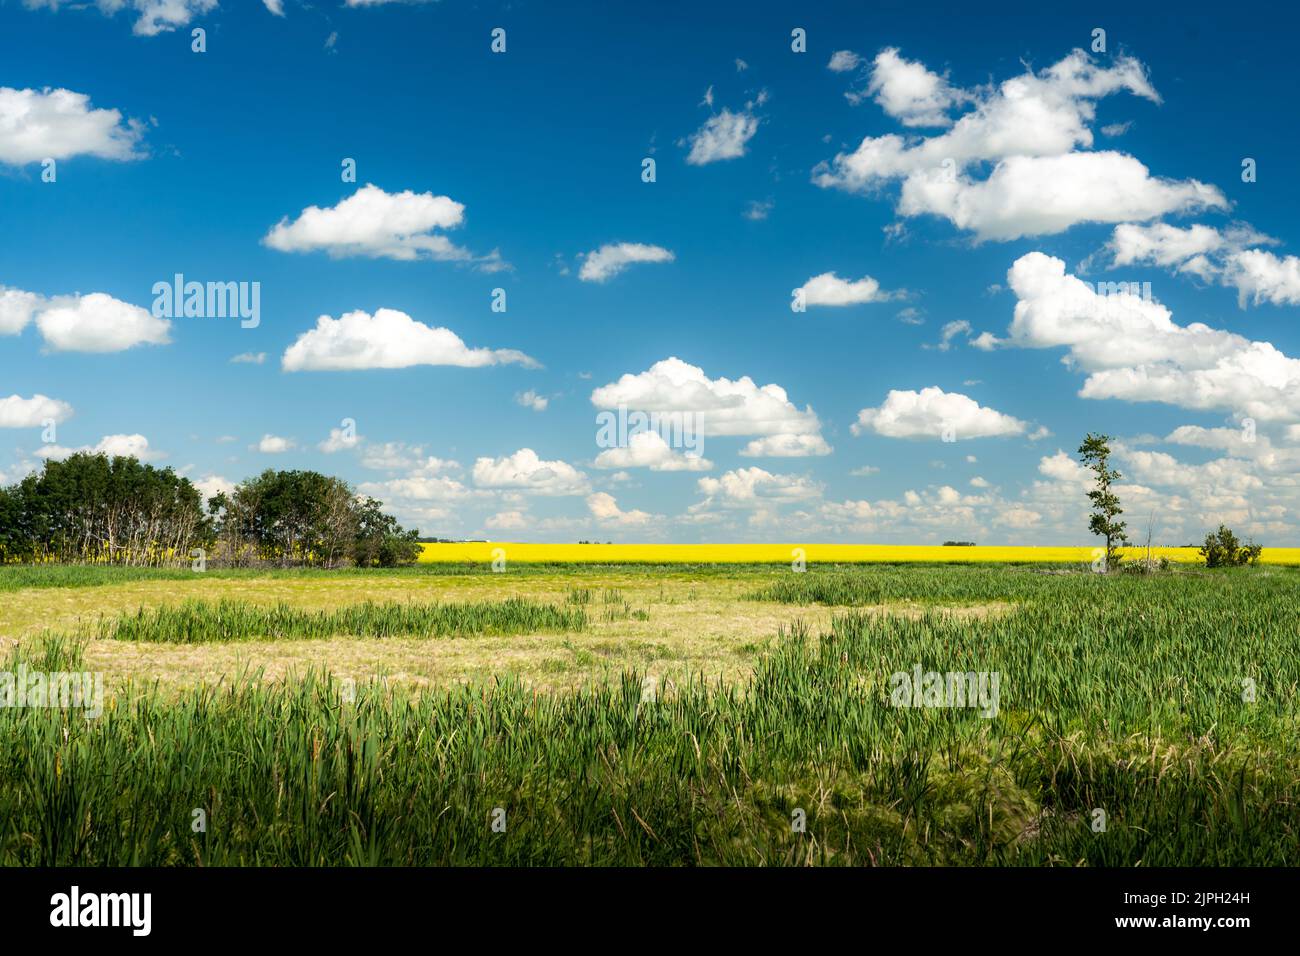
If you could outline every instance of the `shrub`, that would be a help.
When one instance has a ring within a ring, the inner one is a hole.
[[[1207,568],[1239,566],[1258,564],[1262,553],[1262,546],[1251,543],[1247,545],[1240,544],[1235,534],[1224,525],[1220,525],[1218,531],[1207,534],[1204,545],[1200,547],[1199,552],[1205,559]]]
[[[1147,574],[1159,572],[1166,572],[1170,570],[1171,564],[1168,558],[1162,556],[1155,558],[1140,558],[1134,561],[1120,566],[1122,571],[1129,574]]]

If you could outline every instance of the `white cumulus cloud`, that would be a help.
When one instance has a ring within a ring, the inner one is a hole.
[[[1182,228],[1163,223],[1147,225],[1125,223],[1116,227],[1107,246],[1112,255],[1112,266],[1117,268],[1133,264],[1152,264],[1196,275],[1201,279],[1237,289],[1239,305],[1267,303],[1278,305],[1300,305],[1300,258],[1293,255],[1280,256],[1259,246],[1273,244],[1274,240],[1246,226],[1233,226],[1223,230],[1201,224]]]
[[[140,146],[142,127],[138,122],[124,121],[120,110],[93,108],[88,95],[65,89],[17,89],[0,86],[0,164],[25,165],[49,158],[60,160],[85,155],[120,161],[143,158]]]
[[[528,520],[524,512],[516,509],[499,512],[488,517],[484,523],[485,527],[494,530],[522,530],[528,527]]]
[[[296,442],[292,439],[267,433],[263,436],[253,448],[259,452],[266,454],[279,454],[287,452],[296,448]]]
[[[1160,402],[1190,409],[1219,409],[1264,421],[1300,419],[1300,360],[1288,356],[1268,342],[1254,340],[1200,323],[1177,325],[1168,307],[1132,292],[1100,295],[1091,285],[1066,272],[1064,261],[1035,251],[1018,258],[1007,275],[1018,300],[1008,336],[1000,344],[1023,348],[1067,348],[1070,362],[1089,374],[1079,394],[1086,398]]]
[[[166,457],[165,453],[152,450],[146,436],[139,434],[116,434],[104,436],[96,445],[70,448],[54,444],[43,445],[33,453],[38,457],[53,460],[62,460],[76,453],[103,454],[109,457],[134,457],[143,462],[154,460]]]
[[[629,435],[626,446],[607,449],[601,452],[594,461],[595,467],[605,469],[644,467],[652,471],[706,471],[713,467],[711,462],[701,456],[674,449],[658,431],[648,430]]]
[[[822,491],[821,486],[805,476],[771,473],[759,467],[749,467],[729,471],[718,477],[704,477],[697,480],[698,488],[705,498],[696,508],[715,502],[724,507],[755,507],[773,503],[802,501],[819,497]]]
[[[614,527],[641,527],[652,523],[658,516],[639,510],[622,511],[613,495],[603,492],[596,492],[586,497],[586,503],[591,514],[602,525]]]
[[[32,320],[44,301],[40,295],[22,290],[0,286],[0,335],[15,335],[20,333]]]
[[[591,401],[598,408],[681,414],[683,426],[688,423],[705,436],[816,436],[799,440],[809,454],[824,454],[820,420],[810,406],[800,409],[790,401],[784,388],[776,384],[758,386],[748,375],[735,380],[722,377],[711,379],[700,369],[673,356],[656,363],[643,373],[625,374],[615,381],[592,391]],[[788,442],[783,447],[787,453],[794,446]]]
[[[876,56],[867,92],[885,113],[897,119],[905,126],[948,126],[952,122],[947,113],[950,108],[972,98],[968,93],[950,86],[946,78],[927,69],[922,63],[904,59],[896,48],[886,48]]]
[[[690,149],[685,162],[692,165],[703,165],[714,162],[739,158],[745,155],[747,144],[758,131],[759,121],[748,106],[743,110],[735,113],[726,107],[708,119],[689,139]]]
[[[1144,221],[1175,212],[1229,206],[1219,189],[1193,180],[1179,181],[1152,176],[1146,166],[1133,157],[1115,151],[1091,152],[1097,99],[1122,91],[1159,103],[1141,63],[1122,55],[1101,66],[1078,49],[1049,68],[1008,79],[996,88],[969,95],[972,105],[945,133],[918,139],[892,134],[865,137],[853,152],[841,153],[814,169],[813,180],[819,186],[873,195],[891,182],[902,182],[897,211],[902,216],[938,215],[981,240],[1010,240],[1024,236],[1058,233],[1078,223]],[[905,123],[932,125],[944,117],[943,104],[964,98],[918,64],[886,59],[877,93],[887,109]]]
[[[620,242],[611,244],[606,244],[586,254],[578,276],[581,281],[601,283],[619,274],[630,265],[637,263],[661,263],[674,261],[675,257],[673,252],[660,246],[638,243]]]
[[[316,446],[324,453],[331,454],[356,447],[364,439],[354,431],[356,429],[331,428],[328,436]]]
[[[470,348],[449,328],[428,326],[397,310],[380,308],[373,315],[360,310],[344,314],[338,320],[326,315],[319,316],[315,328],[301,334],[282,356],[282,367],[287,371],[322,370],[392,369],[424,365],[442,365],[474,367],[513,363],[535,368],[537,363],[524,353],[509,349]]]
[[[849,280],[838,277],[835,272],[826,272],[810,278],[794,292],[802,296],[805,306],[845,306],[884,301],[894,298],[894,294],[881,290],[879,282],[869,275],[857,280]]]
[[[499,458],[481,457],[476,460],[472,472],[475,485],[481,488],[519,490],[544,495],[574,495],[586,493],[589,489],[587,476],[566,462],[559,460],[543,461],[531,448],[523,448],[511,455]]]
[[[75,413],[70,403],[48,397],[42,394],[35,394],[30,399],[15,394],[0,399],[0,428],[26,428],[43,427],[48,420],[60,425]]]
[[[426,507],[429,502],[450,502],[472,497],[474,493],[449,473],[460,471],[459,463],[431,456],[412,464],[407,458],[410,453],[418,454],[419,450],[400,445],[402,466],[410,468],[404,476],[381,482],[363,482],[357,487],[360,493],[384,501],[394,503],[408,513],[415,513]],[[397,463],[394,459],[382,463],[386,468]],[[376,467],[374,463],[367,467]]]
[[[549,405],[549,398],[539,394],[534,390],[531,389],[524,392],[516,394],[515,399],[517,403],[523,407],[532,409],[537,412],[545,412]]]
[[[36,324],[47,344],[55,350],[100,353],[117,352],[143,344],[165,344],[169,342],[170,321],[156,317],[143,308],[118,300],[104,293],[92,293],[85,295],[59,296],[44,303],[36,315]]]
[[[502,267],[498,256],[492,255],[478,259],[467,250],[452,243],[442,232],[463,225],[465,206],[446,196],[406,191],[391,194],[372,184],[367,184],[333,207],[309,206],[295,220],[283,219],[267,233],[263,241],[268,247],[285,252],[325,252],[334,258],[354,257],[385,258],[408,261],[424,259],[478,263],[490,269]]]
[[[957,440],[1024,434],[1028,426],[1024,421],[980,405],[964,394],[946,392],[935,385],[918,391],[891,390],[880,407],[862,409],[851,429],[855,435],[870,431],[883,436],[897,438],[942,438],[947,431]]]
[[[784,433],[752,439],[739,453],[742,457],[801,457],[822,456],[831,454],[832,448],[820,434],[805,433],[797,434]]]

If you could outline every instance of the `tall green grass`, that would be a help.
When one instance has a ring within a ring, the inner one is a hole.
[[[317,611],[284,605],[266,606],[231,600],[208,602],[194,600],[146,609],[103,622],[101,636],[115,640],[183,644],[241,641],[310,639],[343,636],[359,638],[428,637],[474,634],[494,635],[583,630],[587,624],[587,613],[581,608],[555,606],[519,598],[491,602],[439,603],[366,602]]]
[[[745,685],[709,683],[700,678],[647,695],[640,672],[570,693],[539,694],[512,680],[417,695],[380,683],[363,685],[354,697],[320,674],[281,683],[243,681],[166,698],[153,688],[131,688],[93,722],[74,712],[0,708],[0,864],[256,865],[644,865],[712,864],[827,865],[1296,865],[1300,860],[1300,611],[1292,576],[1230,575],[1090,583],[1049,575],[1042,597],[985,620],[932,611],[908,619],[847,610],[820,636],[798,626],[783,634]],[[918,666],[926,670],[1000,672],[1000,711],[990,720],[975,710],[892,707],[889,675]],[[25,651],[46,670],[78,668],[78,646],[64,642]],[[960,581],[967,569],[947,569],[951,582],[919,580],[911,593],[964,597],[984,584]],[[494,807],[506,810],[506,832],[491,830]],[[194,809],[207,812],[207,832],[193,832]],[[792,829],[795,809],[806,812],[807,832]],[[1242,693],[1245,677],[1258,685],[1253,702]],[[1092,829],[1098,809],[1106,814],[1105,832]]]
[[[0,593],[31,588],[71,588],[105,586],[144,581],[184,581],[265,579],[288,580],[308,580],[349,579],[359,577],[435,577],[491,574],[490,566],[468,564],[419,565],[385,569],[363,568],[221,568],[211,567],[200,573],[187,568],[159,568],[50,563],[0,565]]]
[[[392,568],[221,568],[210,566],[202,574],[186,568],[152,568],[63,564],[0,564],[0,592],[33,588],[94,587],[142,581],[262,580],[349,580],[357,578],[406,579],[495,576],[489,563],[443,563],[439,562]],[[778,583],[793,575],[786,566],[769,564],[654,564],[638,563],[577,565],[569,563],[519,563],[510,564],[506,579],[561,576],[583,581],[599,580],[601,575],[613,573],[628,579],[642,578],[650,582],[689,582],[707,579],[769,578]],[[814,564],[809,575],[866,575],[897,580],[914,573],[943,576],[954,566],[934,564],[889,564],[876,562],[867,564]],[[967,568],[998,578],[1059,573],[1059,565],[1047,566],[1037,572],[1030,566],[1008,564]],[[1270,567],[1269,573],[1300,573],[1300,568]]]
[[[1072,600],[1100,602],[1167,601],[1177,604],[1194,602],[1204,594],[1244,585],[1266,594],[1295,593],[1300,587],[1300,569],[1278,567],[1223,570],[1184,569],[1148,574],[1095,574],[1084,568],[1073,569],[994,566],[962,567],[930,566],[815,567],[801,574],[786,570],[769,574],[767,580],[747,595],[750,599],[795,604],[819,604],[835,606],[862,606],[892,603],[947,604]]]

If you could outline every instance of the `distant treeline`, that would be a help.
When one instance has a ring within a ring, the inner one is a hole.
[[[346,566],[392,566],[415,561],[421,550],[415,530],[406,531],[372,498],[358,496],[348,482],[315,472],[268,470],[239,484],[230,494],[220,493],[205,501],[193,483],[168,468],[159,469],[133,458],[80,453],[61,461],[46,461],[43,470],[0,490],[0,563],[27,562],[97,563],[156,566],[192,563],[200,550],[203,562],[224,566],[278,565]]]

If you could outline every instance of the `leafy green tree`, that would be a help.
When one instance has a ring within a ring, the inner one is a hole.
[[[0,560],[78,562],[141,565],[158,565],[188,561],[191,549],[209,544],[213,525],[203,511],[200,492],[188,481],[169,468],[157,469],[132,457],[77,453],[62,461],[47,460],[42,472],[25,477],[18,485],[0,491]]]
[[[420,553],[415,531],[403,531],[394,518],[382,512],[382,503],[370,498],[359,498],[352,487],[341,479],[310,471],[267,471],[238,485],[231,494],[214,496],[207,505],[220,518],[220,546],[218,560],[233,564],[271,563],[286,566],[302,564],[329,567],[350,563],[365,566],[393,566],[414,561]]]
[[[80,453],[61,461],[47,461],[42,472],[0,491],[0,562],[26,561],[89,562],[124,564],[184,564],[196,547],[206,550],[212,563],[242,565],[264,563],[333,567],[350,563],[387,567],[415,561],[421,550],[414,531],[406,531],[372,498],[360,498],[346,481],[312,471],[267,471],[205,501],[195,486],[169,469],[157,469],[131,458]]]
[[[422,549],[415,529],[404,531],[393,517],[382,512],[382,503],[368,496],[357,503],[358,525],[352,557],[357,566],[369,566],[390,567],[412,563],[418,559]]]
[[[1112,484],[1123,477],[1119,472],[1110,468],[1109,461],[1111,450],[1109,446],[1110,436],[1089,433],[1079,448],[1080,461],[1095,473],[1095,487],[1086,494],[1092,503],[1089,525],[1090,532],[1106,539],[1106,570],[1116,568],[1122,558],[1118,547],[1127,542],[1126,523],[1117,519],[1124,513],[1118,498],[1112,490]]]
[[[30,560],[30,536],[24,526],[26,516],[20,486],[9,488],[0,488],[0,564],[16,561]]]
[[[1208,568],[1238,566],[1258,564],[1262,551],[1262,546],[1253,544],[1242,545],[1231,530],[1221,524],[1217,532],[1207,534],[1204,545],[1199,549],[1199,553],[1204,557]]]
[[[334,567],[349,556],[357,525],[352,490],[343,480],[311,471],[278,471],[270,469],[241,483],[230,495],[215,496],[208,504],[220,512],[221,550],[220,559],[234,564],[273,563],[283,566],[306,564]]]

